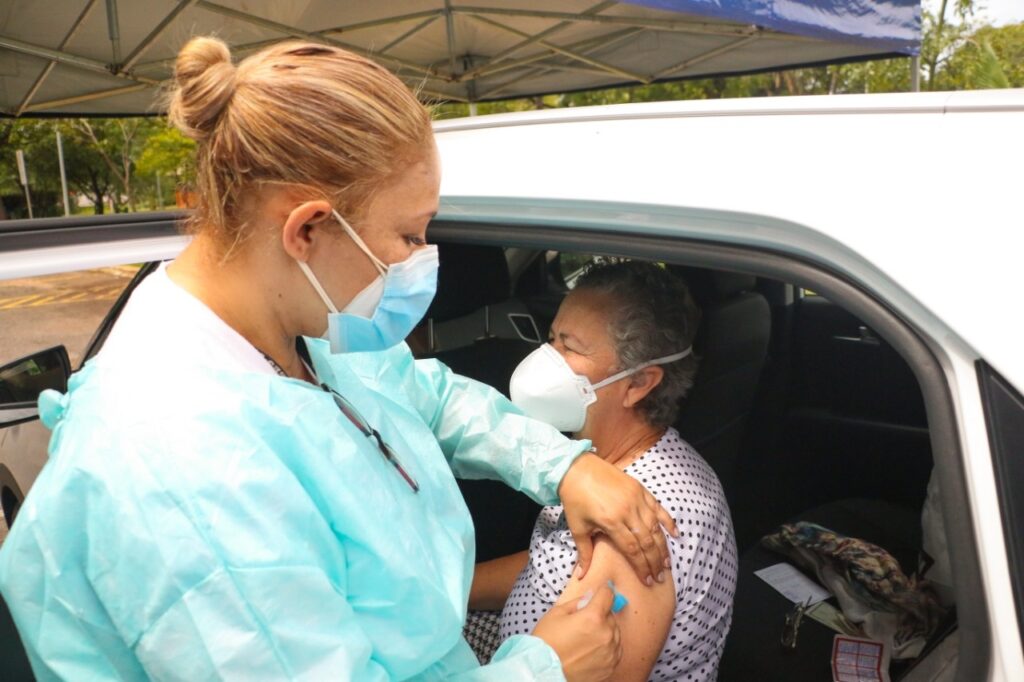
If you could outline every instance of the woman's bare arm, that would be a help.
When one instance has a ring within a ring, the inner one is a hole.
[[[647,680],[668,635],[676,605],[675,584],[670,571],[665,570],[665,581],[649,587],[638,578],[630,563],[615,548],[607,538],[598,535],[591,567],[582,581],[574,575],[557,602],[562,603],[580,598],[587,590],[595,589],[611,580],[617,591],[628,599],[628,605],[615,616],[621,632],[622,657],[611,679],[624,682]]]
[[[528,551],[525,551],[476,564],[469,599],[469,608],[475,610],[499,610],[503,608],[517,577],[528,561]]]

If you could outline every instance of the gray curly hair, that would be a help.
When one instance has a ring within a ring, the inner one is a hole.
[[[644,362],[680,352],[691,346],[695,338],[701,314],[685,283],[663,267],[649,262],[607,259],[595,262],[588,267],[576,282],[574,290],[586,290],[605,294],[615,303],[609,308],[608,331],[615,347],[620,370],[635,367]],[[663,379],[636,407],[649,424],[656,427],[668,427],[675,421],[682,400],[693,385],[699,360],[692,353],[682,360],[661,365],[664,371]]]

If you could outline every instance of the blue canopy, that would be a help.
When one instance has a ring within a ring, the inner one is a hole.
[[[658,9],[698,15],[756,25],[786,33],[827,40],[858,43],[910,55],[918,55],[921,42],[921,0],[622,0],[627,3]]]

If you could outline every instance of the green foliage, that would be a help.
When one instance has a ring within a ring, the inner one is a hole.
[[[168,190],[173,190],[178,178],[187,179],[191,148],[167,133],[167,126],[162,120],[147,118],[123,119],[20,119],[0,121],[0,194],[12,208],[10,217],[26,217],[15,161],[15,151],[20,148],[25,154],[34,211],[37,217],[63,214],[56,137],[57,130],[62,134],[66,174],[74,213],[79,195],[87,197],[96,213],[103,213],[109,204],[115,211],[136,210],[142,207],[162,207],[165,201],[155,197],[155,172],[170,173],[166,180]],[[139,164],[145,152],[149,152],[148,165],[139,175]],[[139,196],[147,197],[143,203],[136,201]]]
[[[972,85],[978,88],[1006,88],[1010,87],[1008,79],[1003,69],[999,59],[991,45],[987,42],[981,42],[977,47],[979,54],[978,60],[971,70],[971,77]]]
[[[941,76],[942,85],[950,89],[975,89],[999,87],[1024,87],[1024,23],[999,27],[984,26],[976,31],[952,52],[946,62],[946,67]]]
[[[191,182],[195,176],[194,158],[195,142],[181,134],[178,130],[163,123],[146,139],[139,156],[136,168],[139,175],[150,176],[157,174],[175,179],[179,183]]]
[[[10,217],[28,217],[16,164],[16,150],[23,150],[35,217],[63,215],[57,156],[55,126],[51,121],[31,120],[13,120],[0,123],[0,196],[9,208]]]

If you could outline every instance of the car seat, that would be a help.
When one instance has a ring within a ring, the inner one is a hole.
[[[670,265],[670,270],[684,279],[702,312],[700,327],[694,345],[694,350],[700,361],[694,384],[685,402],[675,425],[684,439],[694,447],[715,470],[727,494],[732,492],[739,452],[766,357],[771,331],[771,312],[766,298],[755,290],[756,279],[749,275]]]
[[[525,341],[507,319],[492,319],[492,310],[522,310],[514,315],[525,315],[525,306],[516,306],[512,300],[509,270],[502,247],[442,243],[439,247],[440,266],[437,295],[427,314],[430,350],[424,356],[438,359],[454,371],[492,386],[507,396],[511,376],[519,362],[539,345],[539,341]],[[530,498],[496,481],[460,480],[459,485],[473,518],[476,531],[477,561],[483,561],[526,549],[539,508]]]
[[[786,651],[780,644],[785,616],[793,610],[793,604],[756,575],[756,571],[787,560],[784,556],[755,545],[740,555],[731,629],[726,641],[719,672],[719,682],[733,682],[757,679],[761,682],[808,682],[831,678],[830,659],[834,630],[806,617],[799,629],[796,651]],[[908,573],[915,567],[921,537],[920,516],[915,511],[880,500],[849,499],[830,503],[801,513],[787,522],[808,521],[876,544],[890,552]],[[892,673],[903,666],[895,664]]]

